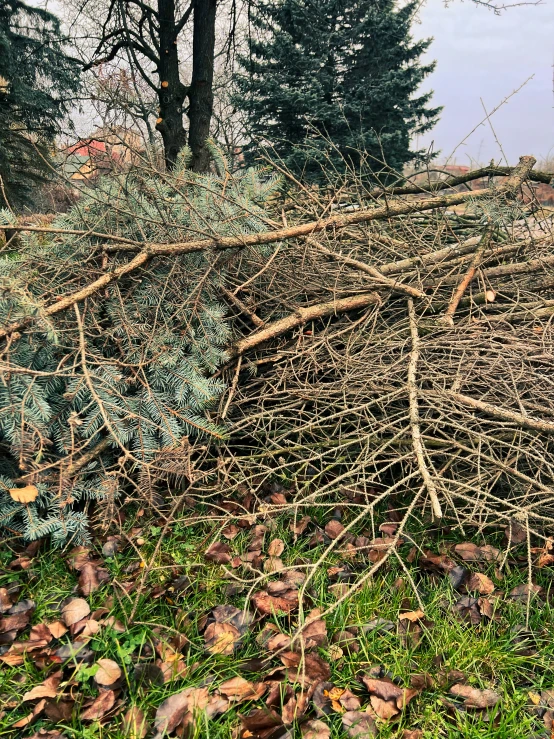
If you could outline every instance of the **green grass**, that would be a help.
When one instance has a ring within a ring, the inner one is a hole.
[[[527,657],[516,637],[526,621],[526,607],[499,596],[494,617],[474,627],[460,620],[451,608],[458,597],[446,576],[424,574],[415,563],[406,565],[417,585],[428,622],[417,645],[405,644],[395,631],[386,633],[373,631],[359,637],[359,650],[334,661],[328,648],[318,651],[331,664],[333,684],[353,690],[367,706],[368,696],[358,677],[378,664],[407,687],[414,674],[428,673],[436,682],[413,700],[399,721],[379,724],[379,738],[401,737],[404,729],[422,729],[425,739],[509,739],[529,739],[545,731],[541,721],[529,710],[529,694],[554,687],[553,613],[549,597],[552,569],[535,571],[535,581],[546,589],[545,602],[532,602],[528,626],[535,652]],[[206,563],[203,554],[211,540],[207,523],[193,528],[176,526],[165,536],[137,608],[134,623],[127,624],[136,594],[126,594],[125,584],[141,576],[142,568],[130,574],[127,567],[138,559],[131,546],[104,562],[113,579],[88,599],[92,610],[108,605],[111,615],[127,625],[124,634],[106,626],[88,643],[97,658],[108,657],[125,669],[121,694],[125,708],[137,704],[153,719],[157,706],[167,697],[186,688],[210,682],[210,689],[236,674],[255,681],[260,675],[247,672],[240,666],[247,658],[271,656],[255,639],[264,623],[272,620],[285,633],[293,633],[297,625],[296,616],[274,616],[252,626],[238,651],[232,656],[208,655],[200,628],[204,616],[217,605],[230,603],[242,608],[248,589],[229,597],[226,589],[230,582],[221,566]],[[21,589],[18,599],[33,598],[38,605],[32,623],[59,619],[58,602],[74,593],[78,575],[69,568],[64,552],[43,549],[26,572],[12,572],[7,568],[13,556],[6,548],[1,555],[0,587],[19,582]],[[378,616],[396,623],[401,609],[418,609],[418,602],[410,587],[400,588],[394,585],[405,573],[395,557],[351,599],[334,610],[325,618],[329,636],[351,625],[359,628]],[[189,670],[184,678],[146,690],[137,686],[132,676],[135,663],[149,654],[154,624],[160,624],[160,636],[170,640],[176,630],[191,642],[182,657]],[[46,677],[29,657],[23,667],[0,667],[0,702],[9,703],[1,720],[0,736],[30,736],[40,728],[53,728],[53,724],[42,717],[24,729],[13,730],[13,723],[28,713],[32,704],[20,705],[20,697]],[[78,702],[97,694],[91,668],[68,664],[63,675],[78,700],[71,719],[55,727],[72,739],[118,739],[124,736],[119,715],[103,725],[80,722]],[[450,713],[445,702],[454,700],[437,681],[441,674],[455,669],[464,672],[472,686],[495,689],[502,697],[502,702],[485,717],[471,711]],[[273,522],[274,529],[266,534],[266,547],[271,538],[281,538],[287,543],[282,558],[286,566],[317,560],[324,547],[310,547],[308,533],[294,542],[288,527],[291,519],[285,516]],[[244,703],[213,721],[199,720],[192,735],[196,738],[231,739],[240,714],[247,713],[252,704]],[[331,607],[337,600],[329,588],[328,566],[345,561],[335,554],[318,571],[312,583],[306,609]],[[493,564],[469,564],[470,568],[489,575],[503,594],[527,580],[526,564],[523,557],[521,567],[512,560],[499,581]],[[160,597],[152,598],[152,588],[170,582],[175,575],[188,575],[192,586],[181,596],[169,591]],[[149,562],[159,538],[160,528],[143,525],[141,535],[146,541],[140,549],[143,560]],[[423,531],[417,534],[417,545],[439,551],[439,543]],[[338,712],[329,718],[333,737],[345,737]],[[231,544],[234,552],[245,551],[250,534],[245,530]],[[469,540],[446,534],[440,542]],[[399,551],[404,561],[412,545],[405,544]],[[352,563],[360,574],[367,565],[360,561]],[[278,658],[272,659],[267,670],[280,666]],[[314,518],[322,518],[322,511],[313,512]],[[492,535],[486,543],[499,544]],[[70,642],[67,636],[60,639],[61,644]]]

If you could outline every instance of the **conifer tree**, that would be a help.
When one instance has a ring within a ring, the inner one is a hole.
[[[15,208],[27,202],[33,185],[45,178],[48,168],[43,158],[47,158],[50,145],[59,129],[59,125],[78,89],[79,63],[66,54],[58,18],[43,9],[27,5],[19,0],[0,0],[0,170],[7,199]],[[37,147],[42,156],[37,155]]]
[[[381,170],[384,162],[397,171],[423,153],[411,150],[413,135],[429,130],[435,123],[441,109],[429,106],[432,93],[417,93],[419,86],[435,65],[422,63],[421,57],[430,45],[430,40],[414,41],[409,32],[417,4],[413,1],[401,6],[394,0],[262,0],[252,12],[253,31],[249,43],[249,54],[240,58],[243,69],[237,80],[236,105],[245,112],[248,131],[254,142],[267,142],[294,172],[313,179],[324,168],[361,167],[360,149],[366,153],[364,159],[373,170]],[[249,148],[254,156],[255,143]]]

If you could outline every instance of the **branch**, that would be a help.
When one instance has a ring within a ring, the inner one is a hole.
[[[141,252],[139,245],[127,244],[105,248],[104,252],[123,251],[139,252],[134,259],[97,279],[84,288],[68,295],[45,309],[41,315],[47,317],[54,315],[74,305],[122,277],[142,267],[155,256],[178,256],[212,249],[216,251],[268,244],[288,239],[310,236],[315,233],[333,229],[340,229],[346,226],[441,208],[463,203],[469,199],[490,196],[490,189],[485,188],[469,193],[458,193],[417,200],[387,203],[379,208],[368,209],[342,215],[337,215],[316,221],[266,232],[169,244],[158,244],[146,245]],[[527,177],[536,160],[531,156],[523,156],[509,178],[497,189],[496,193],[508,193],[519,186]],[[30,316],[0,330],[0,339],[29,326],[34,321],[35,317]]]
[[[377,293],[371,292],[336,300],[331,302],[317,304],[306,308],[300,307],[293,313],[268,325],[263,329],[235,343],[230,352],[231,357],[239,356],[256,347],[310,321],[359,309],[372,305],[381,305],[381,299]]]
[[[554,434],[554,423],[543,421],[479,400],[473,398],[453,391],[444,390],[443,392],[435,391],[423,391],[425,395],[434,396],[436,397],[444,394],[461,404],[482,412],[495,418],[515,423],[519,426],[549,434]]]

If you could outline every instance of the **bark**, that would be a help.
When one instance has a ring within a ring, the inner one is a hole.
[[[183,107],[187,92],[186,86],[181,82],[179,74],[179,62],[177,42],[178,29],[176,24],[175,7],[175,0],[158,0],[159,26],[159,37],[160,51],[158,68],[159,82],[158,94],[159,104],[159,115],[156,126],[162,137],[164,149],[164,157],[166,166],[169,171],[174,167],[179,151],[186,145],[186,133],[183,123]]]
[[[210,156],[205,144],[210,132],[210,126],[213,110],[213,83],[215,42],[216,0],[195,0],[194,7],[193,54],[193,67],[191,84],[188,92],[189,102],[189,144],[192,151],[192,158],[191,169],[196,172],[206,172],[209,167]]]

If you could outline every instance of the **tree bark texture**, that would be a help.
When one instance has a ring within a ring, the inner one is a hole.
[[[158,0],[159,28],[159,63],[158,67],[159,83],[158,95],[159,103],[159,114],[156,126],[162,137],[164,149],[164,157],[166,166],[169,171],[174,167],[179,151],[186,145],[186,133],[183,123],[183,107],[187,92],[186,86],[180,81],[177,39],[178,32],[175,14],[175,0]]]
[[[193,171],[204,172],[208,170],[210,158],[205,143],[209,135],[211,119],[213,111],[213,87],[216,10],[217,0],[195,0],[194,5],[193,34],[193,67],[191,84],[188,92],[189,102],[189,144],[192,151],[192,160],[191,167]]]

